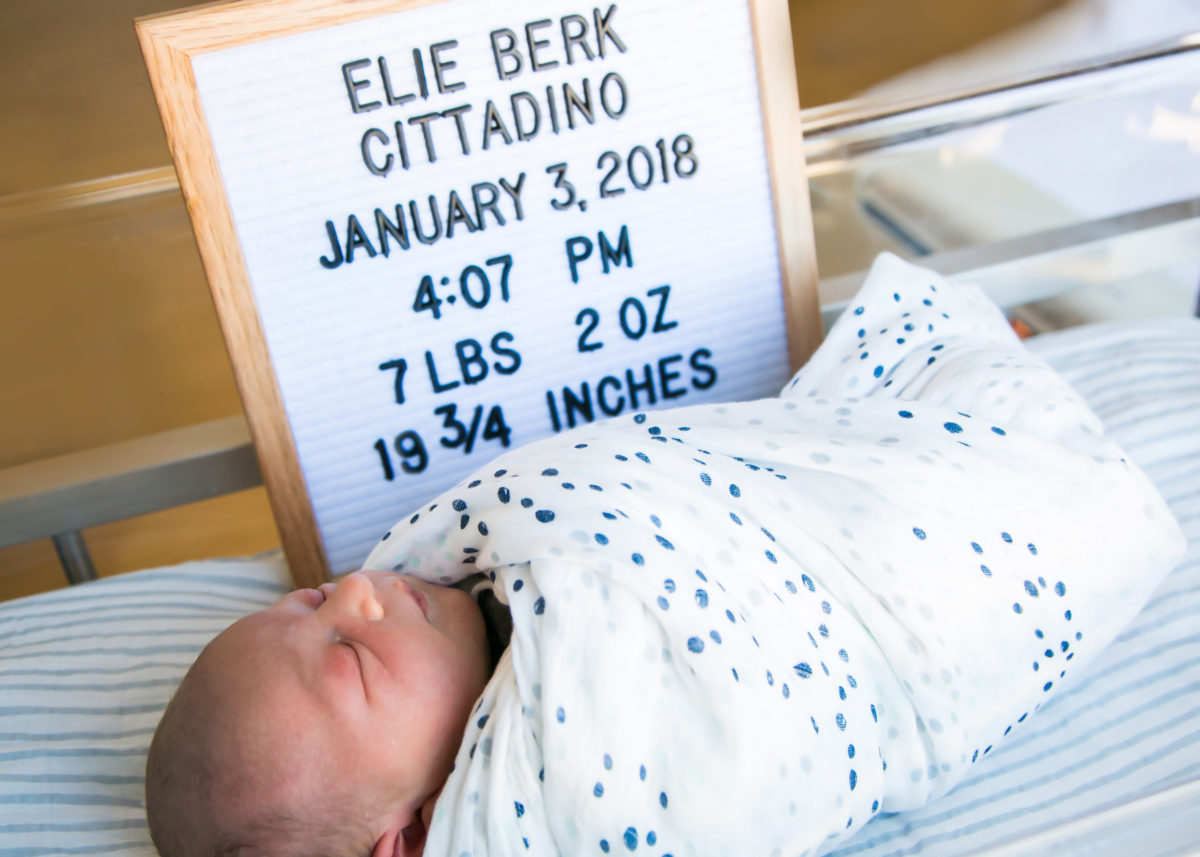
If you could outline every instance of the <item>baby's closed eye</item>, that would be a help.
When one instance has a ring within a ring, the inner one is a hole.
[[[351,663],[351,667],[357,674],[365,694],[367,690],[365,670],[364,670],[361,656],[356,646],[351,642],[344,640],[337,640],[338,647],[344,651],[348,650],[348,656],[344,655]]]

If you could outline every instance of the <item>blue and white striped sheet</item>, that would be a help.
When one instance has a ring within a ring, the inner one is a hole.
[[[1177,320],[1096,326],[1040,337],[1031,344],[1072,382],[1163,493],[1189,539],[1188,555],[1130,627],[1076,686],[1044,707],[1028,730],[978,766],[975,776],[924,810],[877,819],[835,853],[839,856],[961,855],[1006,843],[1200,778],[1200,321]],[[142,572],[0,605],[0,857],[37,857],[56,854],[153,855],[141,809],[143,757],[159,713],[191,660],[208,639],[239,616],[273,602],[290,584],[280,555],[252,559],[211,561]]]
[[[836,857],[947,857],[968,854],[1013,842],[1011,854],[1030,853],[1017,841],[1027,838],[1031,849],[1039,841],[1035,834],[1077,819],[1083,828],[1103,829],[1103,811],[1194,781],[1200,782],[1200,320],[1172,319],[1152,322],[1095,325],[1038,337],[1029,343],[1086,398],[1109,432],[1157,485],[1188,538],[1188,553],[1131,625],[1095,663],[1075,687],[1043,707],[1026,731],[978,766],[973,776],[946,796],[918,811],[878,818],[835,852]],[[1170,819],[1144,818],[1146,836]],[[1115,853],[1094,841],[1088,846],[1091,854]],[[1192,823],[1192,845],[1200,841],[1200,828]]]
[[[162,709],[200,648],[215,634],[242,615],[270,604],[290,587],[286,567],[278,553],[252,559],[190,563],[175,568],[151,570],[0,604],[0,856],[9,857],[70,854],[153,855],[142,809],[144,754]]]

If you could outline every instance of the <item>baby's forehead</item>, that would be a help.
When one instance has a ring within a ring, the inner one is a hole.
[[[287,658],[300,655],[290,638],[288,617],[272,607],[248,615],[236,621],[215,637],[197,661],[196,666],[217,675],[245,674],[268,669]]]
[[[218,635],[197,661],[194,668],[200,672],[198,678],[211,702],[241,726],[260,719],[265,723],[277,723],[279,712],[285,708],[294,713],[300,710],[299,704],[308,694],[305,676],[311,672],[311,654],[291,642],[286,623],[270,611],[262,611],[243,618]]]

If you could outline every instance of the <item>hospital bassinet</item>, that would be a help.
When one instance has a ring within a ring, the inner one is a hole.
[[[1167,499],[1190,542],[1187,556],[1132,625],[1073,690],[1050,703],[1020,738],[1001,748],[959,788],[921,811],[876,819],[836,854],[875,855],[1187,854],[1200,850],[1194,805],[1200,796],[1200,340],[1196,309],[1200,254],[1200,46],[1196,39],[1040,76],[906,104],[844,103],[805,112],[806,142],[826,322],[837,316],[877,252],[891,250],[955,278],[979,282],[1031,338],[1030,344],[1072,382]],[[274,553],[146,570],[0,605],[0,856],[76,853],[150,855],[141,799],[144,752],[160,710],[191,659],[210,637],[239,615],[270,603],[290,585],[282,557]],[[233,417],[137,442],[0,472],[0,545],[55,536],[72,581],[92,576],[78,531],[92,525],[255,485],[259,479],[243,421]],[[187,224],[170,170],[158,170],[22,200],[0,209],[0,241],[26,241],[31,221],[55,232],[57,243],[96,240],[88,225],[115,217],[118,225],[153,219],[166,225],[154,240],[186,244]]]

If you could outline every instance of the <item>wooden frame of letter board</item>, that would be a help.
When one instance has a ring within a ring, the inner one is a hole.
[[[296,585],[313,587],[329,578],[329,570],[299,460],[264,337],[263,330],[192,71],[191,58],[200,54],[452,0],[244,0],[200,6],[136,20],[136,27],[223,332],[288,564]],[[815,349],[821,338],[816,265],[787,3],[783,0],[743,0],[750,10],[786,312],[789,355],[794,371]]]

